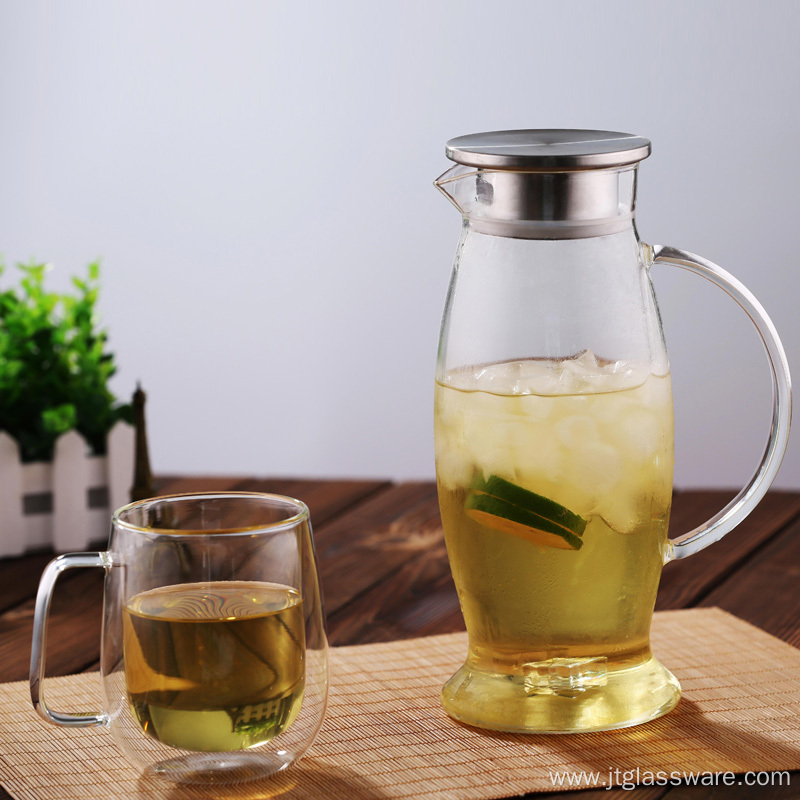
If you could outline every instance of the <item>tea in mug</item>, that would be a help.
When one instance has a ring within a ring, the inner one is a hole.
[[[620,675],[650,662],[649,630],[660,574],[666,556],[673,464],[672,395],[669,375],[654,375],[632,363],[600,361],[588,350],[573,359],[529,360],[492,364],[449,372],[436,386],[435,436],[440,504],[448,554],[470,638],[468,663],[445,688],[442,699],[448,713],[471,724],[515,730],[530,728],[561,730],[591,715],[593,727],[612,727],[636,714],[624,698],[637,696],[627,687],[612,698],[615,671]],[[514,684],[517,698],[541,698],[536,703],[513,702]],[[505,692],[509,693],[508,707],[500,710]],[[594,690],[606,687],[602,703]]]
[[[305,641],[302,596],[294,589],[283,585],[259,582],[232,581],[176,585],[157,588],[134,596],[123,610],[123,640],[127,694],[135,718],[146,733],[164,743],[184,749],[204,751],[232,751],[256,747],[274,738],[291,725],[302,705],[305,680]]]

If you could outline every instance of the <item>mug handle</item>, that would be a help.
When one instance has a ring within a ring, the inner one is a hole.
[[[749,482],[730,503],[714,516],[698,527],[670,541],[670,560],[682,558],[693,554],[718,541],[741,522],[755,507],[767,492],[777,473],[787,446],[791,422],[791,382],[786,355],[776,330],[765,310],[749,290],[737,279],[717,265],[692,253],[668,246],[654,245],[651,249],[651,264],[664,263],[678,266],[700,275],[724,290],[748,315],[758,332],[766,350],[771,370],[773,395],[771,428],[764,455]]]
[[[55,724],[71,727],[79,727],[107,725],[110,717],[103,713],[84,715],[74,715],[53,711],[46,705],[43,687],[48,617],[55,583],[60,574],[67,569],[78,567],[110,567],[111,561],[108,552],[86,552],[61,555],[51,561],[45,569],[40,580],[36,599],[33,629],[30,671],[30,695],[35,710],[46,720]]]

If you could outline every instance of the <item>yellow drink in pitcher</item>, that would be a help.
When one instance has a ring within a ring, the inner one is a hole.
[[[636,723],[663,713],[678,700],[677,682],[650,654],[649,630],[661,569],[666,557],[673,463],[672,395],[669,375],[655,376],[631,363],[598,361],[589,351],[560,361],[528,360],[451,371],[436,385],[435,432],[439,497],[448,554],[469,636],[469,659],[443,690],[443,704],[450,715],[474,725],[505,730],[598,730]]]

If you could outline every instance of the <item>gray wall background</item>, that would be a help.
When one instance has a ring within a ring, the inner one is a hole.
[[[714,260],[743,280],[767,308],[784,340],[791,366],[800,371],[797,234],[800,119],[800,4],[793,0],[632,2],[309,2],[52,2],[0,2],[0,250],[8,264],[33,257],[55,263],[50,285],[61,288],[94,257],[103,257],[102,316],[120,367],[113,389],[128,397],[139,378],[148,392],[151,456],[156,472],[432,478],[432,383],[439,323],[459,228],[458,215],[430,184],[449,164],[442,153],[446,139],[474,131],[522,127],[586,127],[629,131],[652,139],[655,153],[641,167],[637,226],[644,240],[686,248]],[[672,362],[676,404],[678,487],[734,486],[750,477],[768,432],[771,397],[765,356],[747,317],[720,291],[682,270],[659,267],[654,273]],[[794,439],[776,484],[800,486],[800,449]]]

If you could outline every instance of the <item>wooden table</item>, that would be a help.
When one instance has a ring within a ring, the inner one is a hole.
[[[331,645],[379,642],[463,630],[463,622],[447,562],[434,484],[369,481],[170,477],[158,481],[159,494],[213,490],[267,491],[299,497],[310,506],[327,612]],[[716,605],[800,648],[800,492],[772,491],[749,518],[720,543],[687,560],[666,566],[658,595],[657,610]],[[60,579],[51,613],[46,672],[52,676],[98,669],[103,572],[96,570],[70,570]],[[0,560],[0,681],[27,680],[34,599],[39,577],[51,554],[39,553],[19,558]],[[757,795],[754,788],[642,787],[631,792],[598,790],[560,793],[556,796],[592,800],[619,798],[684,800],[698,798],[749,798]],[[675,493],[671,533],[678,535],[708,518],[731,498],[732,491],[695,491]],[[800,773],[794,773],[792,787],[765,789],[760,796],[779,798],[800,797]],[[0,800],[10,797],[0,788]]]

